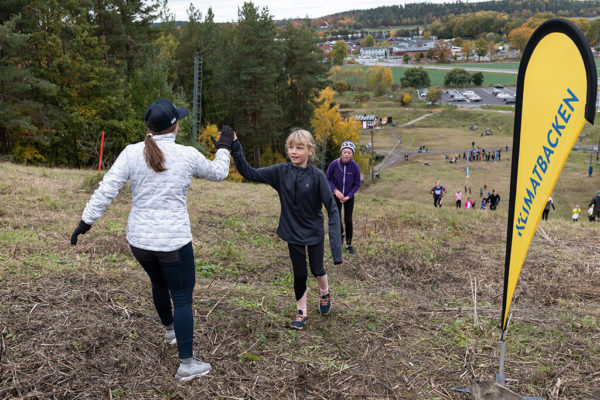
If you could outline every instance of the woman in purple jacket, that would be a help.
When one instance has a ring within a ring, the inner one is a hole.
[[[333,161],[329,166],[326,173],[327,180],[333,192],[340,215],[341,234],[344,239],[344,225],[346,230],[345,234],[347,246],[347,252],[350,254],[356,254],[351,244],[353,231],[352,218],[354,203],[354,195],[360,186],[361,180],[360,169],[357,163],[352,160],[355,150],[355,145],[350,141],[344,141],[341,146],[341,157]],[[342,209],[343,204],[344,224],[341,223]]]

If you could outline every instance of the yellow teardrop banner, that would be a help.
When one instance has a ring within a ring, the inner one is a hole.
[[[597,73],[591,50],[580,30],[570,21],[562,19],[553,19],[543,23],[534,33],[527,44],[519,68],[513,144],[505,268],[504,290],[501,329],[505,331],[511,302],[524,261],[544,208],[570,152],[586,121],[594,122],[597,87]]]

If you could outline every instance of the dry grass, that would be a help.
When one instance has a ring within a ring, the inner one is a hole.
[[[125,239],[125,227],[130,204],[128,192],[121,194],[75,248],[67,242],[91,193],[83,189],[95,172],[27,167],[4,163],[0,169],[0,398],[101,398],[390,399],[464,399],[468,397],[450,390],[451,385],[468,386],[476,379],[493,379],[498,361],[499,322],[502,293],[509,163],[472,163],[472,190],[484,182],[497,188],[504,199],[496,213],[431,207],[428,191],[435,179],[441,179],[451,193],[464,184],[464,165],[447,164],[439,154],[428,154],[382,171],[382,179],[358,192],[355,213],[355,246],[359,254],[336,267],[327,261],[333,295],[333,313],[327,317],[317,316],[316,281],[309,279],[309,324],[300,333],[286,328],[294,312],[292,277],[286,246],[274,235],[280,206],[275,192],[265,185],[194,181],[188,194],[198,278],[194,295],[195,353],[214,365],[210,376],[183,385],[172,379],[177,365],[176,349],[162,344],[162,330],[152,304],[148,279],[132,257]],[[572,223],[562,211],[571,201],[586,202],[600,184],[598,177],[588,178],[581,173],[584,155],[572,154],[554,193],[559,211],[542,225],[530,248],[512,306],[513,316],[508,336],[506,372],[511,390],[552,399],[600,399],[600,294],[599,223]],[[472,282],[476,279],[477,319],[473,312]]]

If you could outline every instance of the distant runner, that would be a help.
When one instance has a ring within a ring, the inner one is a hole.
[[[592,207],[593,205],[593,210],[590,219],[592,221],[597,219],[600,218],[600,190],[596,192],[596,196],[592,198],[592,199],[588,205],[588,207]]]
[[[435,186],[431,189],[429,193],[433,195],[434,208],[435,207],[442,207],[442,203],[443,193],[446,193],[446,189],[442,186],[440,185],[440,181],[436,181]]]

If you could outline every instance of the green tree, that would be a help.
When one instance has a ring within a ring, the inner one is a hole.
[[[46,158],[48,163],[61,163],[80,166],[96,161],[99,148],[99,137],[102,129],[110,132],[111,140],[105,143],[105,154],[108,161],[120,151],[126,143],[133,141],[136,130],[131,109],[124,92],[125,84],[122,77],[105,62],[106,46],[102,42],[101,36],[95,35],[95,26],[91,24],[88,18],[89,9],[85,8],[85,4],[73,3],[64,4],[55,0],[32,0],[23,15],[25,29],[31,29],[29,44],[35,49],[32,55],[33,69],[37,77],[56,85],[57,91],[55,98],[48,101],[49,105],[60,108],[60,117],[50,123],[51,129],[48,134],[40,137],[47,149]]]
[[[361,40],[360,45],[362,47],[374,47],[375,45],[375,41],[374,37],[370,34],[368,34],[365,38]]]
[[[471,80],[474,85],[480,86],[484,81],[484,76],[482,72],[477,72],[473,74],[472,73]]]
[[[43,145],[37,138],[52,129],[51,125],[41,124],[40,120],[52,121],[56,116],[58,109],[54,107],[49,107],[44,104],[56,96],[56,85],[40,79],[36,78],[30,64],[27,43],[30,35],[18,33],[16,28],[22,19],[18,15],[0,25],[0,90],[1,95],[0,120],[0,154],[11,154],[16,153],[16,161],[35,163],[47,161],[42,153]]]
[[[597,43],[600,36],[600,19],[596,19],[591,22],[589,29],[584,33],[588,42],[590,45],[594,45]]]
[[[65,9],[72,9],[76,3],[90,14],[89,21],[95,28],[94,36],[98,37],[99,43],[103,44],[103,55],[105,66],[118,70],[120,74],[125,74],[127,78],[131,78],[136,70],[144,64],[144,57],[139,57],[146,52],[159,31],[158,29],[153,29],[152,24],[158,16],[161,3],[166,4],[166,0],[153,0],[149,1],[137,0],[104,0],[88,2],[90,9],[86,9],[86,2],[62,2]]]
[[[444,82],[444,86],[464,86],[470,83],[471,77],[469,73],[465,70],[461,68],[455,68],[450,71],[445,75]]]
[[[230,102],[226,95],[234,90],[232,86],[234,79],[230,76],[232,69],[225,56],[233,45],[234,33],[231,29],[231,25],[226,25],[220,28],[214,23],[214,15],[210,7],[203,21],[201,12],[191,4],[187,11],[188,19],[175,36],[175,43],[170,43],[174,35],[168,32],[163,33],[161,51],[168,57],[164,60],[171,72],[169,76],[175,90],[183,92],[187,103],[192,105],[194,84],[193,85],[195,55],[198,51],[202,65],[202,80],[201,117],[203,125],[218,123],[226,117],[229,112]]]
[[[404,63],[408,64],[411,59],[411,55],[409,53],[405,53],[403,57],[403,59]]]
[[[489,44],[485,38],[481,37],[481,38],[477,39],[474,44],[475,46],[475,51],[479,58],[479,60],[488,53],[489,49]]]
[[[307,19],[302,24],[295,26],[289,21],[279,34],[283,40],[284,70],[284,78],[287,83],[283,85],[283,106],[285,123],[284,130],[297,126],[305,127],[309,125],[315,105],[313,101],[317,91],[325,87],[327,65],[321,62],[323,55],[322,49],[315,45],[316,37],[315,29]]]
[[[402,87],[429,87],[431,83],[430,78],[426,70],[421,67],[416,68],[412,68],[406,69],[404,75],[401,79],[401,83]]]
[[[335,65],[342,65],[344,60],[348,55],[348,44],[344,41],[339,40],[335,43],[332,49],[333,63]]]
[[[233,122],[239,135],[253,152],[254,167],[260,167],[261,148],[266,145],[270,145],[280,135],[282,110],[277,97],[280,88],[283,83],[280,66],[283,62],[280,42],[275,40],[276,36],[275,24],[267,9],[263,8],[261,12],[251,3],[246,2],[238,11],[238,22],[235,28],[234,37],[236,51],[231,60],[233,65],[230,70],[233,87],[229,94],[232,104],[228,118]]]

